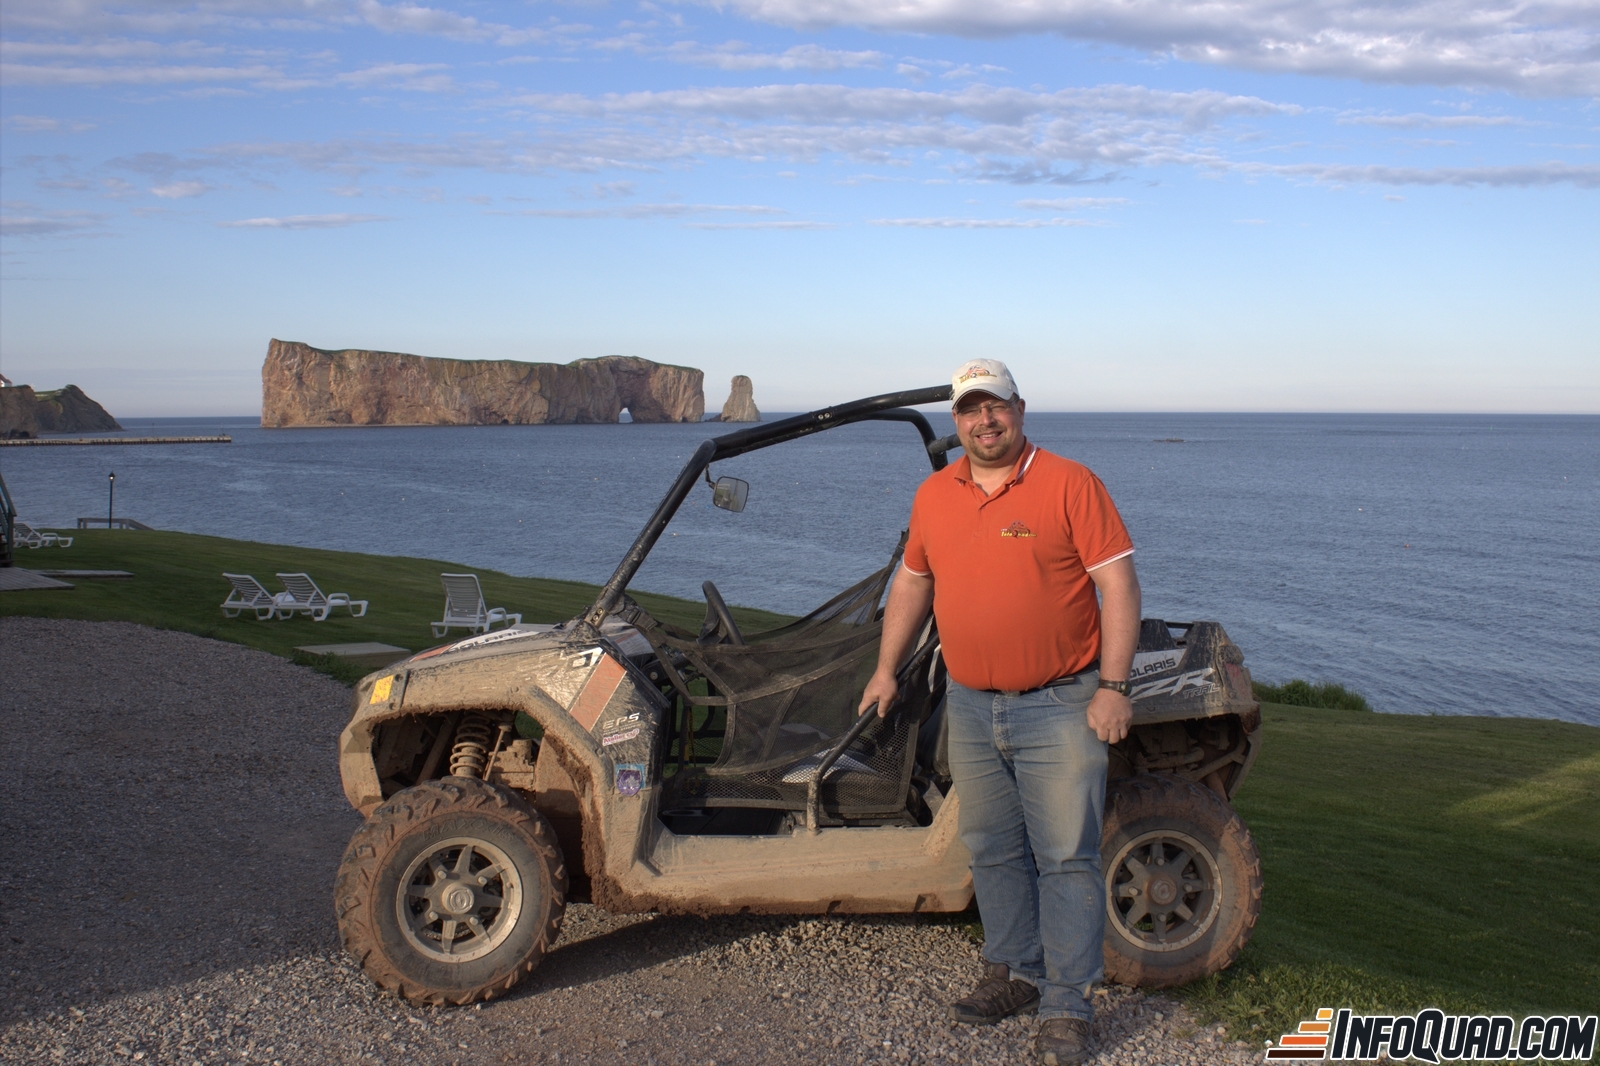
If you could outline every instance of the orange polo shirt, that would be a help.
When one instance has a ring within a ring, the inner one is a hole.
[[[1087,668],[1100,654],[1100,611],[1090,571],[1134,552],[1131,539],[1103,483],[1088,468],[1027,443],[1009,479],[990,496],[973,481],[967,456],[925,479],[915,495],[903,565],[912,573],[934,578],[934,612],[950,677],[974,689],[1027,690]]]

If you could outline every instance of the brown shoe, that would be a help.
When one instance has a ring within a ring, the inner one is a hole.
[[[1040,1024],[1035,1046],[1038,1062],[1046,1066],[1072,1066],[1086,1061],[1093,1053],[1091,1024],[1087,1020],[1070,1017],[1055,1017],[1047,1019]]]
[[[1035,986],[1023,980],[1009,978],[1009,968],[1003,964],[988,964],[984,981],[969,995],[952,1003],[949,1008],[952,1021],[972,1025],[988,1025],[995,1024],[1007,1017],[1035,1009],[1039,1000],[1039,992]]]

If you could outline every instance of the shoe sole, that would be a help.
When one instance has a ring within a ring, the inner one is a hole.
[[[995,1025],[1009,1017],[1036,1013],[1037,1007],[1037,1000],[1009,1012],[998,1015],[985,1015],[963,1016],[954,1008],[949,1009],[952,1023],[976,1026]]]

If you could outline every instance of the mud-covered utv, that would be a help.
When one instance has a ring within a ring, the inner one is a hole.
[[[704,625],[692,633],[657,620],[626,595],[627,586],[677,510],[717,461],[851,423],[874,419],[911,423],[936,470],[956,441],[938,437],[913,405],[949,400],[948,386],[874,397],[730,433],[700,444],[590,609],[564,624],[495,631],[422,652],[362,680],[341,743],[341,773],[348,800],[368,817],[345,852],[335,891],[342,941],[377,983],[417,1003],[465,1003],[503,993],[534,968],[555,940],[566,900],[584,898],[612,912],[828,914],[961,911],[972,901],[969,856],[957,834],[959,803],[946,763],[942,699],[946,677],[931,621],[900,675],[902,698],[885,719],[855,712],[877,658],[884,595],[901,553],[803,618],[768,632],[744,634],[709,580]],[[1146,618],[1134,667],[1133,733],[1112,749],[1102,854],[1108,893],[1105,955],[1109,980],[1157,988],[1226,968],[1247,940],[1258,915],[1261,883],[1257,848],[1229,803],[1258,753],[1260,718],[1241,653],[1216,622],[1170,623]],[[725,477],[712,484],[713,504],[741,511],[748,485]]]

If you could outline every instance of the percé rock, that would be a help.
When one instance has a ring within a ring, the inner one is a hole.
[[[761,415],[753,400],[753,387],[751,379],[743,374],[732,377],[730,396],[722,408],[720,422],[761,422]]]
[[[76,385],[68,385],[61,389],[36,393],[30,385],[0,387],[0,437],[34,437],[41,433],[70,433],[118,430],[124,428],[99,404],[90,398]]]
[[[272,340],[263,367],[262,426],[546,424],[551,423],[616,423],[625,407],[636,422],[698,422],[704,415],[703,373],[698,369],[654,363],[637,357],[611,356],[579,360],[566,365],[505,360],[460,360],[361,350],[324,351],[301,343]]]

